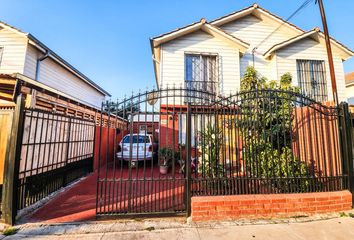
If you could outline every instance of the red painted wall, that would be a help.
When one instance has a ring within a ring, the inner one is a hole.
[[[94,171],[96,171],[98,167],[99,162],[99,158],[98,157],[100,152],[101,157],[100,162],[100,166],[104,166],[105,164],[110,162],[113,160],[115,149],[114,142],[114,138],[117,137],[116,142],[116,144],[118,144],[121,138],[121,134],[116,135],[116,130],[117,129],[113,128],[102,127],[101,146],[101,152],[99,148],[100,138],[100,126],[96,126],[95,132],[95,136],[94,155]]]

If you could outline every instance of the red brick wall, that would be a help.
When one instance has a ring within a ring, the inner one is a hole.
[[[348,191],[340,191],[336,192],[311,193],[291,194],[280,194],[258,195],[244,195],[220,196],[192,197],[192,221],[199,221],[222,220],[230,220],[246,218],[247,219],[281,217],[289,217],[303,215],[309,215],[319,213],[337,212],[341,211],[350,210],[352,206],[352,194]]]

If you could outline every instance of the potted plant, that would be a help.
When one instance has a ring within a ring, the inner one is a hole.
[[[169,147],[164,147],[159,150],[159,155],[160,165],[159,163],[160,169],[160,173],[163,174],[167,174],[169,166],[171,163],[172,158],[173,156],[173,152],[171,148]]]

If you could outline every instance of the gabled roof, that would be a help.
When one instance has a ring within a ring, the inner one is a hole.
[[[175,30],[170,32],[151,39],[152,43],[152,45],[154,48],[159,46],[164,43],[168,42],[175,39],[197,31],[201,30],[215,37],[217,37],[221,38],[232,45],[239,47],[240,51],[244,53],[247,49],[249,46],[249,44],[242,40],[232,35],[227,33],[219,28],[208,23],[206,21],[203,17],[200,21],[184,27]]]
[[[287,30],[292,31],[295,36],[283,42],[279,43],[275,45],[264,54],[268,57],[275,49],[279,49],[283,47],[296,42],[300,40],[305,38],[310,37],[319,42],[323,43],[324,39],[324,34],[320,31],[316,29],[306,32],[302,29],[298,27],[278,16],[272,13],[261,7],[257,3],[243,9],[221,17],[216,19],[209,22],[208,25],[220,31],[224,31],[218,28],[223,25],[247,16],[252,15],[262,20],[276,25],[280,25],[287,28]],[[180,33],[188,34],[202,25],[200,21],[192,24],[172,31],[151,39],[151,47],[153,55],[153,59],[155,75],[158,84],[159,61],[160,55],[160,49],[155,46],[152,40],[159,40],[163,39],[167,41],[171,41],[167,38],[171,37],[174,39],[178,37]],[[352,56],[354,56],[354,52],[339,42],[332,38],[331,37],[331,42],[335,48],[337,48],[340,52],[342,59],[345,60]],[[244,42],[240,39],[236,38],[240,42]],[[156,44],[157,46],[163,42]],[[228,35],[233,35],[223,32]]]
[[[50,53],[49,57],[56,62],[61,65],[65,68],[70,71],[75,75],[94,88],[105,95],[110,97],[111,95],[106,91],[89,78],[74,67],[62,58],[52,50],[32,35],[32,34],[24,32],[8,24],[1,21],[0,22],[0,31],[2,26],[2,28],[4,28],[21,35],[27,38],[29,43],[44,53],[50,52],[48,53]]]
[[[287,40],[274,45],[263,54],[265,58],[269,58],[276,51],[290,45],[295,43],[301,40],[309,37],[320,43],[325,44],[325,37],[318,27],[312,30],[305,32],[294,37],[290,38]],[[331,38],[331,43],[341,51],[341,53],[340,54],[343,60],[347,60],[349,57],[354,56],[354,52],[349,49],[342,44]]]
[[[306,32],[305,32],[287,40],[274,45],[263,54],[265,58],[269,58],[273,52],[274,52],[282,48],[292,44],[305,38],[310,37],[311,37],[318,41],[318,36],[319,28],[316,28],[310,31]]]
[[[228,23],[244,17],[249,15],[253,15],[261,19],[263,19],[266,17],[272,20],[283,24],[298,33],[302,33],[306,31],[298,27],[278,16],[261,7],[257,4],[256,3],[248,7],[232,13],[218,18],[209,22],[213,25],[216,26],[221,26]]]
[[[241,53],[245,53],[250,45],[242,40],[228,33],[217,27],[210,24],[203,18],[200,21],[172,31],[150,39],[151,48],[153,56],[153,62],[156,81],[159,86],[158,79],[158,75],[160,68],[160,60],[161,50],[160,46],[163,44],[178,38],[197,31],[201,30],[214,37],[221,39],[232,46],[236,47]]]

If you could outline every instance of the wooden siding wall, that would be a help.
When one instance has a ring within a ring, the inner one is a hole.
[[[24,68],[25,54],[27,45],[27,41],[25,37],[7,29],[3,28],[4,29],[0,29],[0,47],[3,47],[4,49],[0,63],[0,73],[6,73],[10,74],[15,73],[22,73]]]
[[[3,184],[4,170],[4,165],[7,147],[10,135],[12,124],[14,109],[14,107],[0,107],[0,182],[1,186]]]
[[[184,86],[185,74],[185,59],[184,57],[185,53],[193,52],[198,53],[213,53],[219,55],[219,87],[220,93],[229,94],[238,90],[240,77],[239,70],[239,51],[226,43],[202,31],[198,31],[198,32],[185,36],[162,45],[162,50],[161,81],[162,85],[166,87],[168,85],[171,87],[175,85],[177,87]]]
[[[289,46],[282,49],[277,52],[278,78],[283,74],[287,72],[291,73],[293,77],[293,84],[298,86],[297,70],[296,61],[297,59],[320,60],[324,60],[325,62],[328,99],[332,101],[332,93],[331,82],[326,50],[324,46],[313,40],[308,38],[299,41]],[[345,83],[343,65],[342,61],[338,55],[334,54],[334,64],[336,77],[339,102],[347,100],[345,90]]]
[[[82,102],[99,108],[104,100],[105,96],[68,70],[63,67],[51,59],[47,58],[41,62],[40,69],[40,75],[39,82],[40,82],[65,93],[78,99],[82,100]],[[27,51],[25,64],[24,71],[24,75],[30,78],[35,79],[36,71],[36,62],[39,57],[43,56],[43,53],[41,53],[36,49],[32,46],[29,45]]]
[[[259,72],[263,76],[267,77],[269,79],[273,79],[272,71],[271,67],[272,67],[271,61],[264,60],[263,53],[275,44],[286,40],[290,38],[295,36],[295,32],[281,31],[285,28],[282,28],[277,31],[267,40],[261,43],[264,39],[278,27],[278,25],[271,25],[252,15],[242,18],[230,23],[220,26],[220,28],[229,33],[249,43],[251,45],[245,55],[241,58],[240,65],[237,69],[242,72],[240,74],[242,77],[247,66],[253,65],[252,56],[252,51],[254,47],[258,47],[255,53],[255,67]]]
[[[162,85],[184,84],[184,53],[189,51],[218,53],[221,57],[220,65],[221,79],[221,89],[223,93],[228,93],[237,91],[240,87],[240,81],[247,66],[253,66],[253,61],[252,50],[257,47],[254,57],[255,59],[255,67],[258,72],[269,80],[279,80],[282,75],[287,72],[291,73],[293,77],[293,84],[298,85],[296,59],[324,60],[326,67],[326,74],[328,94],[328,100],[332,100],[331,83],[325,46],[309,38],[305,39],[280,50],[269,60],[264,59],[263,54],[274,45],[287,40],[301,33],[283,26],[270,37],[266,41],[262,41],[280,25],[272,23],[265,20],[264,21],[252,15],[250,15],[218,27],[228,33],[249,43],[250,45],[246,53],[240,57],[238,51],[220,40],[213,37],[201,31],[184,36],[162,45],[161,70],[160,75]],[[343,64],[338,54],[333,53],[336,74],[339,99],[341,101],[346,101],[345,85],[344,76]]]

